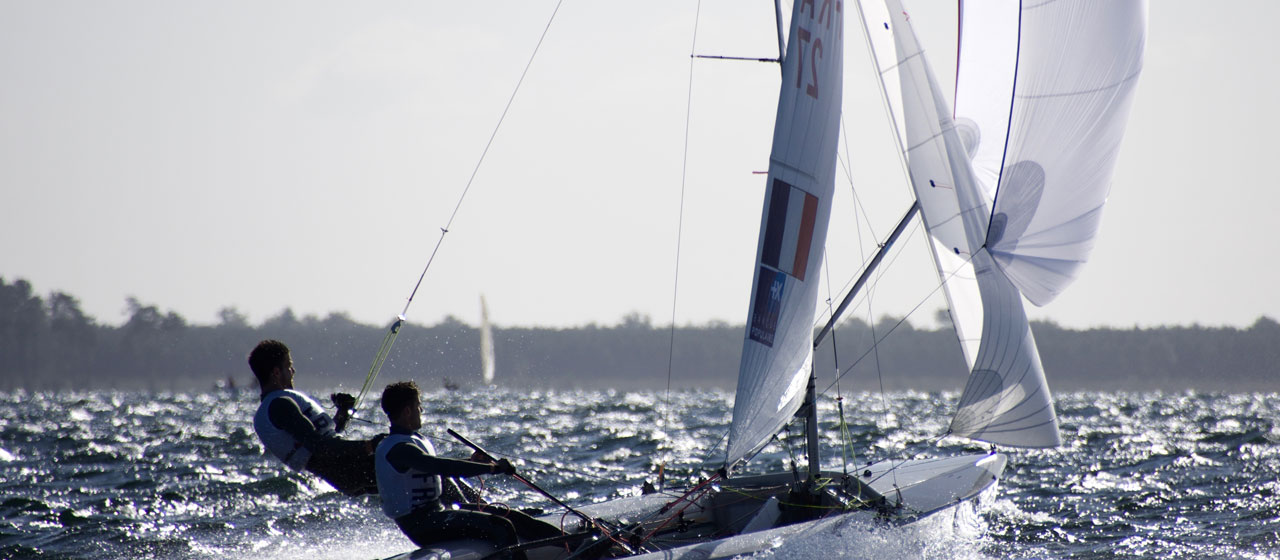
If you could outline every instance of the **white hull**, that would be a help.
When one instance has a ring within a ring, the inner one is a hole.
[[[935,459],[881,462],[862,468],[854,475],[887,499],[889,507],[879,512],[874,508],[854,510],[788,523],[787,506],[775,507],[778,502],[786,503],[794,481],[791,473],[743,477],[720,482],[718,491],[711,492],[683,510],[682,523],[668,523],[670,517],[686,503],[671,505],[681,494],[667,492],[614,500],[580,507],[582,513],[623,526],[639,526],[638,533],[645,535],[657,531],[646,543],[648,550],[658,550],[631,556],[637,560],[726,559],[771,549],[798,535],[838,534],[851,525],[901,525],[954,512],[958,524],[963,508],[973,509],[974,503],[985,492],[994,489],[1007,461],[1002,453]],[[452,541],[397,556],[388,560],[426,560],[430,559],[477,560],[494,552],[493,547],[476,541]],[[528,550],[530,559],[560,559],[569,556],[563,545]],[[821,503],[811,508],[815,511],[838,506],[831,495],[823,493],[815,497]],[[558,513],[541,518],[553,524],[560,524],[565,515]],[[839,487],[842,473],[824,472],[834,482],[828,487]],[[575,518],[568,531],[581,530]],[[727,532],[735,535],[721,538],[712,537]]]

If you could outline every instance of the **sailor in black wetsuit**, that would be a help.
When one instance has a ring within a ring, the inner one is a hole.
[[[315,400],[293,389],[294,370],[287,345],[275,340],[263,340],[252,350],[248,361],[262,389],[262,401],[254,417],[254,429],[265,447],[288,466],[296,470],[314,473],[348,496],[377,493],[372,454],[379,438],[372,440],[345,440],[338,436],[349,419],[355,398],[345,394],[332,394],[331,398],[338,407],[337,422],[327,414]]]
[[[441,477],[460,476],[468,477],[483,474],[515,474],[515,468],[504,458],[494,464],[436,457],[432,443],[415,431],[422,427],[418,387],[411,381],[390,384],[383,392],[381,405],[391,422],[390,434],[377,446],[375,464],[383,510],[418,547],[447,540],[478,539],[493,543],[500,548],[517,544],[520,537],[529,540],[561,536],[561,531],[556,527],[514,510],[498,514],[485,512],[482,505],[453,502],[446,493],[442,502]],[[517,559],[525,557],[522,551],[512,555]]]

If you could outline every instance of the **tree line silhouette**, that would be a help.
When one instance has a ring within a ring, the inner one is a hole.
[[[215,325],[193,325],[178,314],[127,298],[128,321],[119,326],[102,325],[82,311],[76,297],[58,291],[41,298],[24,279],[8,283],[0,277],[0,390],[80,390],[107,389],[191,391],[231,384],[256,389],[244,358],[258,340],[274,337],[291,345],[301,387],[359,388],[388,327],[362,324],[342,313],[298,318],[289,308],[255,326],[234,308],[223,308]],[[616,325],[567,328],[512,327],[494,329],[498,385],[514,388],[666,389],[734,387],[744,331],[742,325],[656,326],[645,316],[632,313]],[[1262,316],[1248,328],[1185,326],[1150,328],[1072,330],[1045,321],[1032,324],[1053,390],[1280,391],[1280,323]],[[918,329],[900,318],[886,317],[873,324],[855,319],[845,322],[814,356],[820,390],[839,385],[840,390],[960,390],[967,374],[957,340],[950,328]],[[480,329],[450,317],[433,326],[406,324],[381,373],[381,380],[413,379],[426,389],[440,388],[446,378],[465,387],[480,384]]]

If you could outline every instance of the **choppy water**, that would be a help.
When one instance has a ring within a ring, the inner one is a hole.
[[[409,542],[381,514],[375,497],[351,501],[314,479],[289,472],[263,453],[249,425],[257,394],[153,394],[106,392],[55,394],[16,392],[0,396],[0,558],[375,558],[409,550]],[[983,515],[986,533],[974,539],[938,538],[927,526],[846,532],[839,542],[811,542],[801,536],[766,555],[777,558],[1280,558],[1280,395],[1104,394],[1058,394],[1065,446],[1054,450],[1014,451],[997,500]],[[732,396],[719,392],[673,393],[669,408],[660,404],[662,393],[542,392],[487,391],[432,396],[425,409],[427,432],[450,426],[493,449],[521,458],[522,473],[570,502],[635,493],[660,457],[668,456],[668,478],[694,475],[707,449],[720,443]],[[967,449],[961,441],[934,445],[957,395],[904,394],[847,396],[845,406],[859,460],[947,454]],[[485,490],[491,499],[517,505],[546,506],[545,500],[508,480],[488,479]],[[786,451],[770,451],[755,463],[768,467],[786,459]],[[461,447],[440,441],[444,454],[467,455]],[[356,424],[354,431],[371,437],[380,427]],[[835,418],[834,404],[827,403],[825,418]],[[378,419],[371,402],[365,416]]]

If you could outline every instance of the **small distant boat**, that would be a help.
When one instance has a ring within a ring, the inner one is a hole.
[[[229,375],[223,380],[215,381],[213,389],[215,393],[220,393],[228,396],[232,398],[237,398],[240,394],[240,390],[235,381],[234,376]]]
[[[493,386],[495,370],[495,357],[492,327],[489,320],[489,316],[485,299],[482,294],[480,298],[481,314],[480,337],[481,377],[483,386]]]

